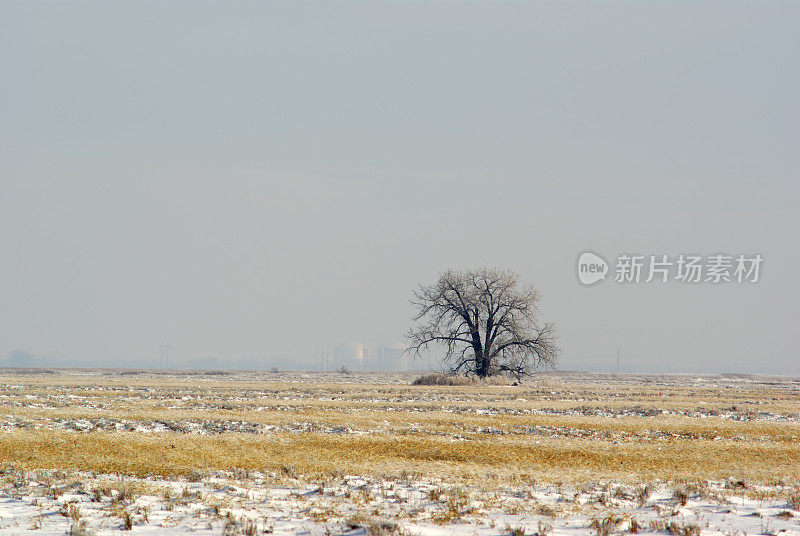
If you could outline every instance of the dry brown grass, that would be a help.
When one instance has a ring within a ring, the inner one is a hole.
[[[177,377],[144,375],[113,376],[52,374],[0,375],[0,414],[26,420],[32,426],[52,426],[53,419],[110,418],[132,421],[238,421],[291,427],[302,423],[302,433],[196,435],[176,433],[74,432],[14,428],[0,435],[0,462],[17,462],[28,468],[64,468],[143,475],[188,476],[212,469],[264,470],[286,475],[285,467],[309,476],[337,473],[381,475],[411,473],[481,479],[490,471],[501,480],[513,480],[521,474],[543,481],[579,481],[611,478],[623,481],[743,478],[755,482],[800,479],[800,423],[760,419],[765,412],[795,416],[800,405],[800,389],[790,382],[719,380],[701,382],[671,377],[550,376],[521,386],[411,386],[412,375],[389,384],[371,383],[367,377],[342,381],[339,374],[287,381],[282,374]],[[364,435],[324,433],[327,426],[364,431]],[[737,421],[715,416],[718,412],[752,420]],[[531,414],[542,409],[558,410],[567,414]],[[625,411],[616,418],[602,412]]]
[[[285,411],[362,411],[381,410],[389,404],[395,409],[432,411],[445,406],[457,412],[489,407],[499,410],[524,411],[548,408],[556,409],[601,408],[616,410],[641,407],[674,412],[695,410],[753,412],[796,413],[800,399],[800,390],[760,383],[752,385],[686,385],[679,382],[623,381],[587,382],[580,379],[559,384],[543,380],[518,387],[478,385],[459,387],[413,386],[407,384],[377,385],[366,383],[320,383],[312,381],[301,383],[277,381],[272,377],[243,381],[237,377],[164,378],[68,376],[53,374],[44,376],[0,376],[0,385],[17,384],[25,389],[6,391],[10,395],[28,395],[48,397],[48,409],[59,409],[77,415],[94,415],[110,412],[137,410],[141,412],[164,411],[168,408],[191,410],[194,403],[180,400],[182,395],[190,394],[215,406],[225,405],[228,410],[218,407],[208,408],[220,415],[227,415],[226,411],[251,411],[255,409]],[[64,398],[52,398],[58,392],[86,398],[81,405]],[[13,403],[13,398],[7,398],[1,404]],[[15,410],[36,409],[15,406]],[[89,408],[90,401],[101,407]],[[144,398],[143,394],[156,396],[152,399]]]
[[[115,418],[137,421],[170,420],[200,420],[243,421],[281,426],[305,421],[312,430],[317,425],[347,427],[368,431],[380,430],[384,432],[402,435],[456,434],[473,439],[481,435],[477,430],[492,427],[506,434],[529,435],[528,429],[538,426],[543,426],[610,435],[630,434],[644,441],[659,441],[663,438],[650,438],[655,434],[661,433],[691,439],[727,439],[795,443],[800,442],[800,423],[757,421],[736,421],[716,419],[700,419],[682,416],[668,415],[616,418],[591,416],[510,414],[484,415],[472,413],[454,413],[450,407],[426,411],[403,411],[402,406],[391,409],[361,409],[344,405],[334,408],[322,409],[313,407],[299,410],[275,409],[257,412],[240,409],[220,410],[141,408],[136,403],[110,411],[88,411],[81,406],[52,409],[28,408],[14,410],[18,416],[33,419],[65,419],[96,418],[113,414]]]
[[[507,479],[522,471],[542,481],[577,481],[611,478],[620,481],[745,478],[753,482],[800,479],[800,445],[684,440],[658,446],[643,444],[614,445],[610,443],[554,440],[535,445],[528,442],[503,438],[457,442],[437,438],[357,436],[325,436],[317,434],[278,434],[266,437],[226,434],[217,436],[159,435],[96,432],[87,434],[22,431],[0,435],[0,462],[15,462],[29,469],[42,468],[74,469],[138,475],[187,476],[198,470],[221,469],[263,470],[277,472],[287,467],[310,477],[333,473],[364,474],[399,474],[404,471],[435,475],[460,474],[467,478],[479,477],[490,470]]]
[[[504,376],[496,376],[485,378],[469,377],[457,375],[438,373],[428,373],[415,378],[410,384],[414,386],[473,386],[477,387],[496,386],[507,386],[512,384],[516,385],[515,381]]]

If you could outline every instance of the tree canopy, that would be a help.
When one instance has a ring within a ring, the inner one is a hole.
[[[442,363],[449,373],[473,375],[483,378],[497,374],[509,373],[519,378],[536,370],[555,367],[559,352],[555,324],[539,321],[539,309],[540,293],[534,286],[521,284],[515,272],[483,267],[475,270],[459,271],[449,270],[441,274],[437,282],[429,286],[421,285],[410,300],[417,310],[412,319],[415,324],[406,335],[410,352],[416,356],[435,347],[444,348],[445,352]]]

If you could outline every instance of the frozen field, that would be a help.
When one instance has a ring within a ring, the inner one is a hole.
[[[800,534],[800,381],[788,378],[547,374],[519,386],[412,386],[410,374],[269,373],[160,373],[140,371],[0,371],[0,534],[103,534],[127,530],[143,534],[544,534],[606,535],[638,532],[694,536],[701,534]]]

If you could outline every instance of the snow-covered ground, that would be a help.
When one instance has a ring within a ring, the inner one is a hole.
[[[791,500],[792,488],[753,486],[740,482],[708,482],[700,485],[662,484],[654,487],[599,484],[578,487],[530,484],[524,487],[492,489],[449,485],[443,482],[419,480],[369,480],[351,475],[313,485],[286,475],[214,473],[196,481],[148,479],[56,471],[28,472],[7,468],[0,497],[0,534],[34,534],[41,535],[130,533],[144,535],[183,534],[278,534],[339,535],[375,534],[464,535],[539,534],[584,536],[632,533],[660,533],[681,536],[711,535],[800,535],[800,512]]]

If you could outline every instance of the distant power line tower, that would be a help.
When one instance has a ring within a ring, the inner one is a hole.
[[[618,348],[617,352],[617,356],[616,371],[618,374],[620,371],[620,351]]]
[[[160,366],[163,370],[163,368],[168,368],[169,364],[168,361],[169,357],[169,353],[170,343],[164,343],[159,346],[160,352]]]

